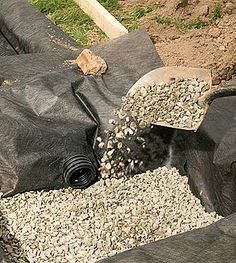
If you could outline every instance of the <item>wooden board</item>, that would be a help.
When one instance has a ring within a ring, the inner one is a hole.
[[[123,35],[128,33],[128,30],[111,15],[100,3],[95,0],[74,0],[85,13],[92,18],[92,19],[101,30],[111,39],[116,38]]]

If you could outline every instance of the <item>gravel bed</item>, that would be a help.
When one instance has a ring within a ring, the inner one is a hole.
[[[91,263],[103,258],[111,256],[119,252],[153,241],[196,228],[206,226],[221,218],[214,213],[206,213],[199,200],[193,196],[187,183],[187,178],[180,175],[175,168],[169,170],[164,167],[156,170],[137,175],[128,179],[124,178],[102,180],[85,190],[65,189],[46,192],[34,192],[19,194],[11,198],[1,199],[1,234],[0,245],[11,255],[13,262],[27,262],[26,257],[30,262],[41,263],[87,262]],[[10,242],[16,241],[14,247]],[[17,248],[16,239],[19,243]],[[22,251],[18,250],[21,245]]]

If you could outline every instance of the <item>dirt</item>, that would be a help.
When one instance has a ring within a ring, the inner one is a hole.
[[[138,6],[156,6],[153,11],[143,17],[138,21],[146,28],[154,43],[165,65],[179,65],[191,67],[200,67],[212,69],[213,83],[215,85],[230,79],[235,75],[236,69],[236,1],[229,1],[197,0],[190,1],[182,0],[166,0],[158,1],[150,0],[146,1],[144,5],[142,0],[126,0],[121,2],[124,9],[132,9]],[[157,15],[181,20],[183,23],[188,24],[195,19],[199,19],[208,25],[198,29],[179,30],[175,25],[162,24],[157,22],[155,18]],[[213,22],[211,19],[213,10],[217,3],[219,3],[222,17]]]
[[[98,28],[93,28],[95,29],[89,30],[90,31],[86,32],[86,35],[88,39],[89,44],[87,45],[91,46],[101,42],[108,41],[108,40],[105,35],[106,34],[102,35],[101,34],[97,29]]]
[[[138,24],[144,26],[152,39],[165,65],[170,65],[194,67],[203,67],[211,70],[213,78],[213,85],[224,84],[225,81],[230,79],[236,74],[236,0],[227,1],[223,0],[194,0],[190,1],[184,0],[149,0],[145,1],[139,0],[125,0],[120,1],[122,9],[126,12],[130,12],[138,7],[152,7],[152,11],[146,14],[137,20]],[[175,21],[182,21],[186,28],[179,28],[175,24],[167,22],[157,22],[156,16],[166,17]],[[213,20],[212,13],[217,3],[220,5],[221,14],[221,18]],[[187,27],[192,23],[194,19],[206,24],[193,29]]]
[[[182,65],[192,67],[204,67],[212,70],[213,84],[219,84],[223,80],[229,80],[235,72],[236,59],[235,61],[236,47],[236,32],[233,31],[236,21],[233,22],[225,18],[215,28],[219,30],[219,36],[215,37],[210,34],[211,30],[207,29],[196,30],[192,30],[176,39],[173,39],[173,37],[167,38],[161,41],[157,41],[155,45],[161,57],[166,65]]]

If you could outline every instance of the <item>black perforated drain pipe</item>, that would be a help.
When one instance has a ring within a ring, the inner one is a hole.
[[[73,188],[79,188],[83,189],[86,188],[94,182],[97,177],[97,171],[95,167],[91,161],[87,156],[81,155],[75,155],[66,160],[63,167],[63,173],[65,181],[67,185]]]

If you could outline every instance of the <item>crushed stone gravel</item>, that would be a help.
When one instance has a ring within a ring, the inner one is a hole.
[[[173,126],[176,128],[192,128],[196,126],[204,113],[204,109],[199,105],[198,100],[203,94],[203,93],[209,89],[209,85],[204,81],[197,78],[177,78],[166,83],[149,85],[137,88],[134,93],[128,94],[125,101],[123,104],[123,108],[130,112],[132,116],[137,118],[140,123],[140,127],[144,127],[153,123],[162,122]]]
[[[138,142],[142,148],[146,148],[146,142],[142,134],[147,132],[151,128],[153,123],[162,123],[170,125],[176,128],[192,128],[196,126],[203,116],[204,110],[198,103],[199,98],[209,89],[209,85],[204,81],[197,78],[176,78],[166,83],[156,84],[137,87],[134,91],[122,98],[121,108],[114,112],[114,120],[110,120],[111,127],[107,133],[106,138],[98,138],[98,146],[104,150],[100,166],[100,173],[102,178],[119,178],[130,174],[139,172],[141,166],[148,161],[144,155],[141,159],[137,158],[135,146]]]
[[[1,206],[0,210],[2,214],[0,222],[1,230],[0,246],[11,256],[12,262],[57,263],[69,262],[73,263],[82,262],[91,263],[103,258],[111,256],[119,252],[166,237],[193,229],[206,226],[222,218],[214,213],[206,213],[197,198],[193,196],[187,183],[187,178],[180,175],[175,168],[168,170],[165,166],[156,170],[137,175],[130,178],[110,179],[102,180],[85,190],[67,189],[55,190],[47,192],[31,192],[17,195],[11,198],[5,198],[0,201]],[[16,242],[12,244],[12,239],[17,240],[22,251],[17,248]]]

